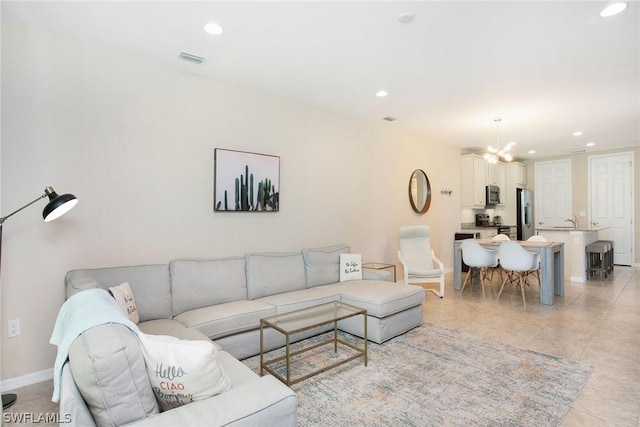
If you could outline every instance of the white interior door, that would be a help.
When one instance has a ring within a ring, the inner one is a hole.
[[[589,178],[590,216],[592,226],[609,227],[599,233],[600,239],[615,241],[615,249],[614,260],[615,264],[632,265],[633,261],[633,208],[634,204],[633,173],[633,157],[631,153],[619,153],[609,155],[593,156],[589,157]]]
[[[534,224],[536,228],[543,227],[565,226],[569,225],[565,220],[572,217],[571,206],[571,159],[565,159],[556,161],[538,162],[535,163],[535,213]]]

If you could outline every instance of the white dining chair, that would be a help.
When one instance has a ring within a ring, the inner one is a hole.
[[[515,280],[509,280],[509,275],[504,279],[497,298],[498,301],[506,284],[511,283],[516,283],[521,289],[522,297],[524,306],[526,307],[525,287],[527,284],[527,278],[530,273],[538,270],[539,254],[527,251],[523,246],[516,242],[512,241],[503,241],[498,248],[498,255],[501,266],[506,272],[510,273]]]
[[[439,283],[439,292],[433,289],[425,289],[430,292],[443,299],[445,286],[445,276],[444,265],[436,256],[430,245],[430,226],[408,226],[406,227],[401,227],[399,233],[399,246],[398,257],[403,267],[404,284],[417,283]]]
[[[501,242],[504,241],[509,241],[510,239],[508,235],[502,234],[496,234],[498,235],[492,237],[492,240]],[[501,268],[499,260],[499,255],[498,258],[498,267],[496,268],[499,272],[501,278],[503,278],[505,275],[509,277],[509,280],[513,280],[509,273],[505,271]]]
[[[527,239],[527,241],[538,242],[546,242],[547,240],[546,238],[540,235],[533,235]],[[536,271],[535,270],[535,275],[537,279],[539,286],[540,284],[540,262],[538,262],[538,267]]]
[[[494,268],[498,267],[498,260],[496,251],[489,250],[483,247],[476,241],[472,239],[465,239],[460,246],[462,253],[462,258],[465,264],[469,266],[469,270],[467,274],[460,293],[462,294],[468,281],[473,278],[474,274],[477,273],[481,284],[483,298],[485,298],[485,294],[484,281],[490,274],[492,278]]]

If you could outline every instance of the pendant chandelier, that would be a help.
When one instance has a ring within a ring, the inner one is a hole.
[[[505,162],[509,162],[513,160],[512,156],[508,153],[514,144],[513,141],[507,144],[504,149],[500,149],[499,130],[499,126],[501,121],[501,117],[498,117],[493,120],[496,124],[496,147],[491,146],[491,145],[487,147],[487,151],[484,155],[484,159],[491,164],[495,164],[501,161]]]

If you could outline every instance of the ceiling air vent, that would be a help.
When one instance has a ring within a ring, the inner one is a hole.
[[[206,58],[202,57],[184,52],[180,53],[179,58],[186,61],[198,64],[202,64],[205,59]]]
[[[396,120],[396,118],[394,117],[386,116],[388,117],[384,117],[383,120],[387,121],[392,122]]]

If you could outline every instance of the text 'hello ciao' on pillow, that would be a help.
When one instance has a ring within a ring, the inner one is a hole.
[[[182,340],[175,337],[139,333],[139,338],[150,382],[161,410],[167,410],[210,397],[230,389],[230,381],[222,366],[217,360],[214,343],[201,340]]]

